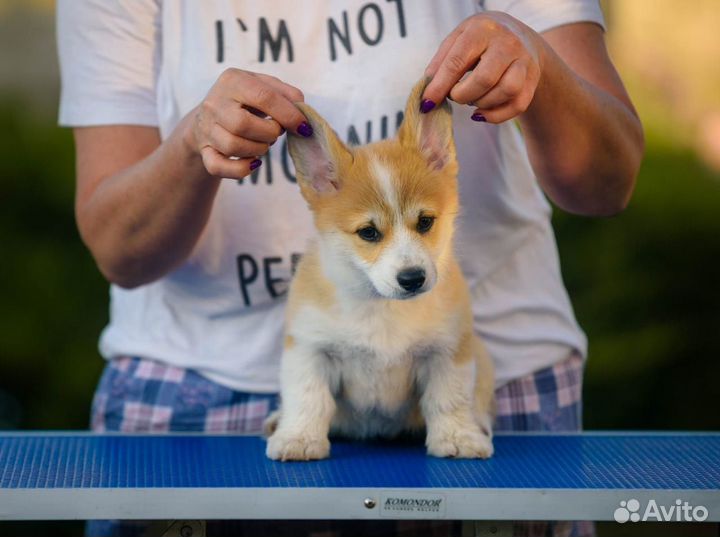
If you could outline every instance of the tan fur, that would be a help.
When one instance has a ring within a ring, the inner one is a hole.
[[[335,289],[332,283],[323,275],[315,249],[311,248],[303,257],[297,267],[293,282],[304,282],[300,284],[293,283],[290,290],[290,297],[286,310],[286,318],[289,322],[295,315],[299,306],[303,304],[311,304],[326,311],[334,304],[335,294]],[[286,335],[286,343],[292,340],[292,336]]]
[[[298,265],[288,299],[285,351],[281,376],[284,410],[268,419],[268,457],[285,460],[322,458],[329,454],[328,430],[361,437],[377,434],[393,434],[427,425],[427,451],[436,456],[486,457],[492,455],[491,432],[494,382],[492,364],[479,339],[474,335],[469,293],[452,248],[454,221],[458,211],[457,166],[448,104],[422,117],[418,111],[425,80],[414,87],[397,138],[357,148],[346,147],[321,117],[309,105],[298,105],[314,127],[316,139],[291,138],[289,149],[295,163],[301,191],[313,213],[320,240],[311,246]],[[373,278],[386,285],[385,266],[390,271],[407,256],[427,261],[436,272],[434,287],[407,300],[384,296]],[[379,242],[364,241],[357,232],[372,224],[383,236]],[[434,225],[424,234],[417,229],[420,216],[435,217]],[[348,273],[354,275],[341,285]]]

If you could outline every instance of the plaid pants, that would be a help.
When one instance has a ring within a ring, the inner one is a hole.
[[[94,432],[116,431],[123,432],[165,432],[260,433],[264,419],[278,404],[278,394],[254,394],[235,391],[215,383],[193,371],[138,357],[117,357],[109,362],[103,373],[92,404],[91,427]],[[506,384],[496,391],[497,414],[494,429],[498,431],[576,431],[581,429],[581,401],[583,362],[580,356],[572,354],[569,358],[557,364]],[[292,523],[256,521],[208,523],[208,535],[242,535],[338,537],[364,535],[434,535],[443,536],[460,535],[459,524],[451,522],[387,521],[323,521],[303,523]],[[527,523],[517,523],[513,533],[518,537],[551,536],[588,537],[594,535],[593,524],[585,522]],[[146,522],[90,521],[86,528],[86,534],[92,537],[109,536],[128,537],[142,534],[147,526]]]

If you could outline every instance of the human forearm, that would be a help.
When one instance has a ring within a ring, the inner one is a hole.
[[[80,203],[82,191],[78,190],[77,219],[82,237],[94,256],[99,268],[109,281],[124,287],[135,287],[157,279],[187,258],[205,226],[220,180],[208,174],[199,155],[187,141],[187,117],[168,139],[139,161],[103,179],[90,195]],[[102,144],[112,152],[113,144]]]
[[[259,159],[286,129],[307,137],[312,136],[312,129],[294,103],[303,100],[302,92],[273,77],[235,69],[229,69],[222,73],[203,101],[182,120],[168,139],[161,144],[157,129],[149,127],[114,125],[76,129],[77,175],[76,216],[81,235],[93,254],[101,271],[110,281],[125,287],[135,287],[161,277],[187,258],[205,227],[222,177],[241,180],[262,163]]]
[[[621,211],[629,201],[643,154],[643,136],[641,124],[630,103],[589,82],[572,70],[550,45],[540,39],[541,76],[533,98],[527,110],[518,118],[522,128],[533,168],[544,190],[554,202],[567,211],[588,215],[610,215]]]

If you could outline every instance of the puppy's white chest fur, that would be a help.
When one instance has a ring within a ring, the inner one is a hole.
[[[424,379],[427,361],[442,355],[444,348],[453,346],[446,335],[419,330],[416,326],[405,323],[380,305],[349,311],[322,311],[312,307],[304,308],[293,325],[292,333],[297,335],[296,341],[313,348],[323,369],[338,408],[332,424],[333,431],[355,437],[390,436],[419,426],[418,395]]]

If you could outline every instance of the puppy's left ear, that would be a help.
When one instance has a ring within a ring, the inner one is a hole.
[[[449,102],[445,100],[430,112],[421,113],[420,109],[422,95],[430,79],[426,78],[418,82],[414,87],[407,102],[403,122],[398,132],[398,138],[403,146],[418,149],[431,169],[439,171],[456,166],[456,150],[453,136],[452,117],[452,112]]]
[[[342,185],[340,170],[352,162],[351,150],[346,146],[323,118],[309,105],[302,103],[295,104],[305,116],[313,130],[313,134],[308,138],[295,134],[288,133],[288,151],[295,165],[297,181],[306,200],[310,202],[320,196],[332,194],[339,190]]]

